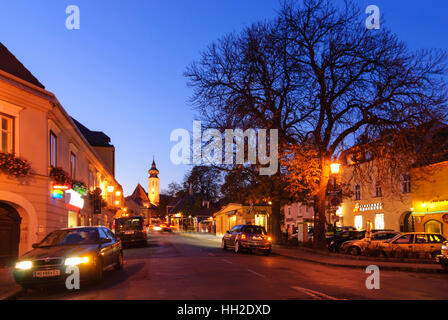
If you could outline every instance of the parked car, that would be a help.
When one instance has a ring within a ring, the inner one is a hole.
[[[358,240],[364,238],[365,234],[366,231],[347,230],[334,236],[330,238],[327,238],[328,250],[332,252],[339,252],[342,245],[344,243],[351,240]]]
[[[46,285],[51,284],[64,283],[67,276],[66,269],[69,266],[78,266],[80,271],[80,278],[81,282],[99,282],[102,280],[103,270],[109,267],[113,267],[118,270],[122,268],[123,264],[123,257],[121,241],[113,235],[113,232],[105,227],[79,227],[77,228],[61,229],[54,231],[49,234],[39,243],[33,245],[33,249],[19,258],[15,265],[14,276],[16,282],[25,288],[31,288],[37,285]]]
[[[436,262],[440,264],[445,271],[448,271],[448,241],[447,241],[443,243],[441,247],[441,251],[440,255],[436,255],[436,259],[435,257]]]
[[[395,237],[382,243],[380,243],[381,251],[384,255],[389,257],[416,256],[425,256],[430,255],[434,258],[441,253],[442,244],[447,240],[441,234],[418,232],[409,232],[398,235]]]
[[[227,249],[232,247],[236,254],[243,250],[251,251],[254,250],[258,250],[262,251],[266,255],[270,255],[272,248],[272,238],[267,233],[264,227],[256,225],[236,225],[222,237],[222,249],[226,250]]]
[[[379,230],[381,231],[374,230],[371,235],[370,241],[369,242],[365,235],[364,238],[357,240],[353,240],[344,242],[340,247],[340,252],[346,253],[352,255],[358,255],[365,254],[368,249],[374,249],[378,247],[379,243],[391,239],[401,233],[390,230]]]
[[[132,216],[130,217],[124,217],[115,219],[115,235],[120,238],[124,246],[131,244],[138,244],[146,246],[147,242],[147,233],[143,225],[144,221],[143,217],[139,216]]]

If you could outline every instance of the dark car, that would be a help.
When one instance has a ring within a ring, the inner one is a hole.
[[[329,251],[334,252],[339,252],[342,245],[344,243],[347,241],[356,240],[364,238],[365,234],[365,231],[348,230],[340,233],[330,238],[327,238],[328,248]]]
[[[80,282],[100,282],[102,278],[104,269],[112,267],[118,270],[122,268],[123,264],[123,258],[121,242],[107,227],[78,227],[77,228],[61,229],[54,231],[49,234],[38,244],[33,244],[33,249],[20,257],[15,266],[14,275],[16,282],[25,288],[29,288],[39,285],[43,285],[59,283],[64,283],[67,276],[66,271],[67,267],[75,265],[79,267],[80,275]]]
[[[228,248],[232,248],[237,254],[242,250],[252,251],[253,250],[258,250],[262,251],[266,255],[270,255],[272,248],[272,238],[268,236],[266,231],[263,226],[253,225],[236,225],[229,231],[223,236],[222,243],[222,247],[225,251]]]
[[[130,217],[126,217],[120,218],[115,219],[115,235],[120,238],[124,246],[131,244],[139,244],[145,246],[147,243],[147,232],[144,226],[144,221],[143,217],[139,216],[134,216]]]

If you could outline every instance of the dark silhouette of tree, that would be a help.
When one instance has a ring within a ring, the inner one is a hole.
[[[351,1],[346,1],[343,8],[336,7],[330,0],[304,0],[302,6],[292,2],[285,2],[279,15],[275,20],[252,25],[238,34],[230,34],[213,43],[203,52],[200,60],[192,64],[186,71],[189,85],[194,89],[192,101],[209,127],[221,129],[238,127],[243,129],[252,128],[279,129],[280,155],[285,160],[296,144],[311,152],[303,152],[299,159],[303,162],[296,170],[311,171],[307,164],[313,168],[312,180],[306,173],[301,179],[289,179],[288,183],[295,183],[314,200],[315,214],[314,242],[317,248],[325,246],[326,204],[326,192],[330,176],[330,163],[346,156],[345,152],[353,147],[361,135],[369,141],[376,141],[363,146],[375,152],[378,159],[386,154],[390,163],[394,162],[394,155],[400,155],[399,148],[405,151],[411,150],[400,132],[420,128],[422,124],[437,119],[446,119],[447,94],[445,77],[447,69],[445,52],[430,50],[412,51],[389,30],[382,25],[380,30],[366,30],[364,12]],[[281,196],[285,192],[284,185],[279,182],[290,174],[290,170],[280,168],[277,173],[269,178],[264,186],[271,185],[272,213],[274,237],[280,234],[280,212]],[[296,157],[290,157],[289,161],[295,161]]]

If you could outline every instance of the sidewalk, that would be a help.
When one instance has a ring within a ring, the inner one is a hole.
[[[375,265],[383,270],[429,273],[445,273],[441,266],[434,261],[421,259],[401,259],[369,257],[361,256],[355,257],[347,255],[327,252],[323,252],[303,247],[290,247],[275,245],[273,247],[273,255],[280,255],[292,259],[316,263],[329,266],[353,268],[360,268],[364,269],[370,265]],[[179,232],[180,235],[209,240],[221,243],[221,238],[211,234],[187,232]]]
[[[22,291],[22,288],[18,285],[16,283],[13,277],[12,270],[12,269],[5,267],[0,267],[0,300],[4,300],[11,299]]]

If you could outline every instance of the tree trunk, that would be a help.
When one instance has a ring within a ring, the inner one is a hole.
[[[314,207],[315,211],[314,224],[314,235],[313,244],[316,249],[325,249],[326,247],[325,226],[326,228],[326,211],[327,207],[326,202],[326,195],[329,178],[330,171],[329,166],[330,163],[327,161],[322,161],[322,168],[318,193],[316,194]]]

